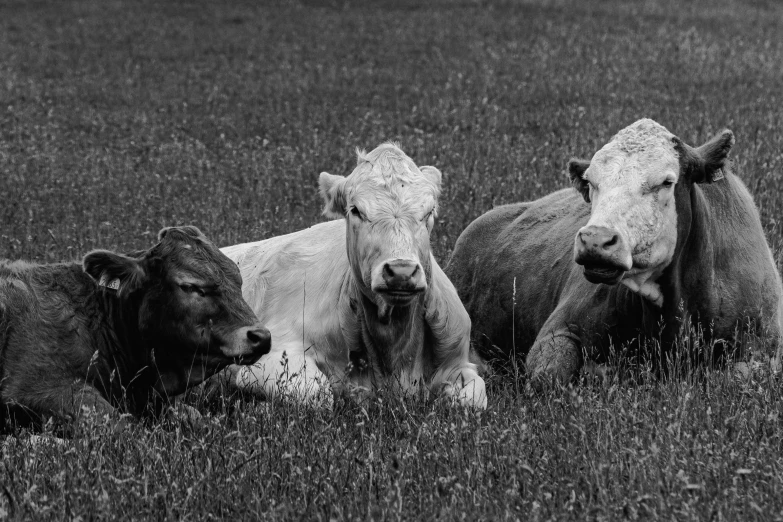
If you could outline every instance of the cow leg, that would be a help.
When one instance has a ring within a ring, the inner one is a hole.
[[[431,256],[431,287],[427,294],[425,320],[434,340],[433,352],[436,371],[430,382],[430,389],[437,390],[442,394],[454,399],[464,406],[485,409],[487,405],[487,398],[484,380],[479,376],[476,365],[470,362],[470,344],[471,320],[454,287],[435,260]]]
[[[331,407],[333,400],[328,379],[318,368],[313,358],[301,353],[301,349],[296,348],[289,350],[282,348],[262,357],[259,361],[252,365],[235,367],[235,375],[233,382],[238,389],[266,398],[279,397],[290,399],[311,406],[322,406]]]
[[[61,408],[59,413],[62,417],[74,419],[86,415],[92,415],[101,416],[114,414],[116,410],[94,387],[83,383],[75,383],[67,388],[62,395]]]
[[[581,343],[580,338],[566,328],[554,330],[547,329],[545,325],[528,353],[526,360],[526,369],[528,380],[528,388],[538,392],[552,384],[565,384],[572,381],[577,374],[582,364],[581,349]]]
[[[779,377],[783,369],[783,295],[782,295],[775,313],[765,318],[763,330],[757,333],[756,346],[750,359],[745,356],[745,360],[734,362],[731,371],[733,377],[743,381],[762,375],[766,372]]]
[[[431,388],[436,389],[442,395],[453,399],[463,406],[486,410],[487,404],[487,397],[484,380],[478,375],[475,365],[466,361],[464,365],[448,368],[440,368],[432,379]]]
[[[780,375],[783,368],[783,294],[781,294],[778,301],[778,307],[775,316],[771,322],[773,326],[769,335],[773,340],[773,347],[774,355],[770,355],[770,371],[776,375]]]
[[[13,392],[3,398],[6,405],[14,410],[27,415],[31,420],[44,418],[51,415],[64,420],[74,420],[81,417],[86,413],[94,413],[100,415],[111,414],[116,410],[100,394],[95,388],[82,382],[63,384],[57,384],[45,383],[42,390],[28,387],[15,388]]]

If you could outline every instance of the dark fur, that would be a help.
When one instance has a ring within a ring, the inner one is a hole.
[[[85,256],[83,263],[36,265],[23,262],[0,263],[0,401],[16,417],[26,417],[36,421],[48,416],[69,419],[79,414],[82,404],[107,414],[117,409],[139,416],[145,412],[156,413],[165,401],[233,362],[221,350],[229,336],[240,328],[255,327],[258,320],[241,297],[241,278],[237,267],[193,226],[161,230],[159,244],[133,258],[106,251],[94,251]],[[172,280],[172,274],[184,271],[216,285],[217,293],[201,300],[190,299]],[[108,279],[120,279],[119,291],[96,285],[104,276]],[[261,353],[242,362],[254,362]]]
[[[721,339],[715,352],[738,347],[740,340],[735,334],[751,327],[768,335],[774,346],[766,347],[772,356],[780,343],[780,309],[781,289],[777,272],[753,199],[740,179],[729,172],[726,157],[734,138],[730,132],[726,131],[696,150],[678,141],[674,141],[681,158],[681,178],[675,189],[678,224],[678,240],[673,261],[658,280],[665,299],[662,310],[621,285],[610,286],[588,282],[573,258],[574,236],[590,217],[590,207],[581,176],[587,166],[583,161],[571,161],[568,171],[577,190],[565,189],[535,201],[501,206],[476,219],[459,237],[446,271],[471,316],[473,344],[482,357],[506,361],[514,355],[526,356],[528,376],[553,378],[566,381],[574,377],[583,363],[582,354],[599,361],[606,358],[609,345],[641,345],[654,338],[667,350],[687,323],[702,329],[707,341]]]

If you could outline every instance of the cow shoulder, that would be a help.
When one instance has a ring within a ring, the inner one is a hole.
[[[751,194],[740,178],[731,173],[726,173],[725,179],[713,184],[700,186],[693,189],[701,192],[708,204],[706,210],[709,216],[710,234],[708,238],[714,262],[712,280],[708,288],[698,290],[719,292],[715,299],[721,305],[719,315],[733,320],[749,313],[759,313],[749,308],[761,306],[767,314],[775,316],[783,298],[780,279],[775,260],[766,239],[758,210]],[[691,260],[691,266],[701,267],[700,271],[707,272],[706,259]],[[727,326],[733,327],[733,322]]]

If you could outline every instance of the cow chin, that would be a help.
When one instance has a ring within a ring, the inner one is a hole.
[[[583,273],[585,278],[591,283],[613,285],[618,283],[627,272],[627,267],[619,265],[611,259],[605,259],[598,256],[586,254],[580,251],[575,255],[575,262],[583,267]]]
[[[386,304],[390,306],[408,306],[422,293],[424,289],[419,289],[407,291],[382,289],[374,290],[374,293],[380,297],[384,302]]]

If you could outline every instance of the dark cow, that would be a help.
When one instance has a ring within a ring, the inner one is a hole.
[[[195,227],[163,228],[156,246],[133,257],[100,250],[87,254],[81,263],[38,265],[22,262],[0,262],[0,399],[10,415],[38,421],[49,416],[70,420],[87,408],[103,415],[118,410],[139,416],[148,412],[157,414],[168,399],[203,381],[232,362],[252,363],[270,350],[270,335],[243,300],[241,292],[242,281],[238,268]]]
[[[740,179],[730,172],[727,157],[735,139],[728,129],[698,148],[691,148],[653,120],[641,120],[621,131],[589,161],[571,160],[568,169],[575,188],[562,190],[535,201],[501,206],[476,219],[458,239],[446,273],[454,283],[472,319],[474,345],[484,357],[526,355],[526,371],[535,387],[552,380],[567,382],[577,374],[586,358],[601,362],[610,347],[656,345],[664,355],[686,331],[700,332],[717,357],[736,353],[736,349],[751,344],[778,369],[783,308],[781,282],[752,197]]]

